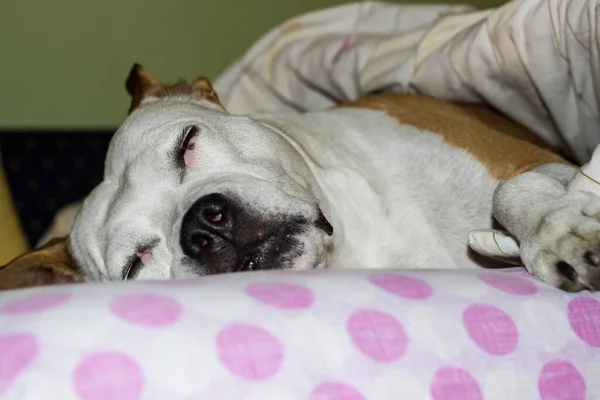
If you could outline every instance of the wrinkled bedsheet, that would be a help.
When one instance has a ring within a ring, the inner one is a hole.
[[[504,271],[387,270],[383,271],[276,271],[219,275],[195,280],[89,284],[49,287],[0,293],[0,398],[4,400],[132,400],[136,399],[283,400],[432,400],[594,400],[600,397],[600,293],[567,294],[532,279],[520,269]]]
[[[273,29],[258,41],[216,81],[216,88],[225,106],[233,113],[316,110],[376,92],[416,92],[450,100],[488,104],[528,127],[551,145],[564,150],[580,163],[586,163],[600,140],[600,127],[598,115],[600,91],[600,64],[597,8],[594,0],[520,0],[509,2],[497,9],[479,10],[460,5],[407,5],[378,2],[361,2],[298,16]]]

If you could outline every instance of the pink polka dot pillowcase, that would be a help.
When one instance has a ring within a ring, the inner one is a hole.
[[[585,400],[600,399],[600,294],[567,294],[513,272],[489,271],[354,271],[264,272],[215,276],[192,281],[145,282],[58,286],[0,293],[0,400],[137,400],[196,399],[219,400],[421,400]]]

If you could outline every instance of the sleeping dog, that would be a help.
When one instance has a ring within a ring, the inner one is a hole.
[[[104,179],[85,200],[69,236],[18,258],[0,271],[0,287],[6,288],[85,280],[89,281],[185,278],[218,273],[281,268],[474,268],[491,266],[493,261],[474,256],[468,247],[468,233],[474,229],[492,228],[499,223],[520,245],[520,261],[542,281],[568,291],[600,289],[600,199],[590,193],[566,190],[566,184],[579,170],[555,152],[536,141],[532,133],[485,108],[460,105],[412,94],[386,94],[374,95],[324,111],[294,114],[229,115],[208,80],[200,78],[191,83],[163,84],[136,64],[125,84],[132,97],[130,113],[113,138],[106,159]]]

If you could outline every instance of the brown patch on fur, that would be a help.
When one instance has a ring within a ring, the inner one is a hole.
[[[160,98],[178,96],[189,96],[208,101],[224,109],[212,85],[208,79],[201,76],[189,84],[184,80],[179,81],[174,84],[166,84],[162,83],[155,77],[143,70],[142,66],[136,63],[132,68],[126,81],[125,85],[128,92],[132,97],[129,111],[129,115],[141,104],[144,99],[151,98]]]
[[[503,180],[516,176],[537,166],[549,163],[570,163],[546,145],[526,128],[482,106],[465,105],[455,104],[441,100],[414,94],[398,94],[390,93],[370,96],[339,106],[340,108],[351,107],[380,110],[406,124],[441,135],[445,141],[455,147],[462,148],[471,154],[487,167],[491,175],[496,179]]]
[[[79,271],[71,255],[71,252],[67,237],[54,239],[40,248],[24,254],[16,258],[6,265],[0,267],[0,290],[5,290],[56,284],[74,283],[83,281],[83,277]]]

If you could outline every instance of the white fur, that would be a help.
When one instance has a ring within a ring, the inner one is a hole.
[[[520,245],[520,257],[524,265],[538,278],[554,286],[573,291],[586,289],[600,290],[600,261],[590,262],[589,254],[595,255],[600,260],[600,200],[597,195],[586,191],[574,190],[567,190],[569,183],[577,172],[575,168],[560,164],[547,164],[501,183],[497,189],[494,199],[494,213],[499,222],[507,229]],[[572,267],[573,279],[568,279],[558,268],[561,263]]]
[[[378,110],[338,109],[300,115],[282,114],[235,116],[207,107],[203,103],[182,99],[165,99],[143,105],[126,120],[114,138],[107,157],[105,179],[85,201],[71,234],[73,252],[85,275],[94,280],[121,279],[123,262],[134,253],[136,243],[149,235],[161,239],[138,278],[163,279],[195,275],[179,246],[179,230],[183,214],[196,199],[205,194],[226,191],[242,196],[252,208],[268,214],[294,213],[315,219],[317,203],[334,228],[332,239],[316,228],[303,232],[304,253],[294,261],[293,268],[329,267],[334,268],[474,268],[480,265],[471,259],[468,250],[468,232],[474,229],[490,229],[492,225],[492,200],[498,183],[481,163],[465,151],[447,144],[439,135],[402,124]],[[197,142],[196,164],[189,169],[183,182],[178,182],[169,154],[173,142],[185,126],[192,123],[202,127]],[[496,203],[506,216],[512,213],[514,196],[508,195]],[[512,216],[505,219],[509,231],[519,237],[520,223]],[[536,225],[541,215],[525,224]],[[529,190],[520,187],[521,194]]]
[[[469,233],[469,246],[474,250],[483,255],[502,260],[513,258],[518,258],[520,255],[520,249],[518,244],[515,239],[508,234],[500,231],[479,229]],[[591,161],[580,168],[579,172],[571,178],[566,187],[568,191],[583,191],[588,192],[600,197],[600,146],[594,151]]]

